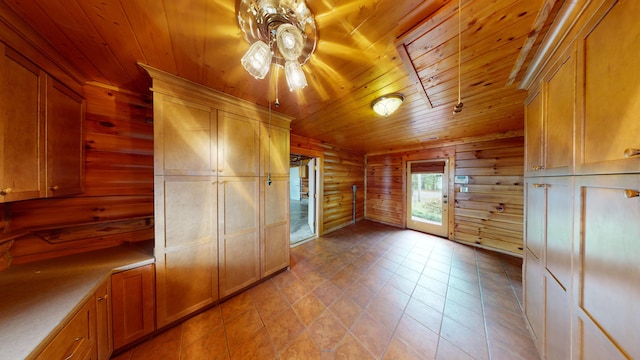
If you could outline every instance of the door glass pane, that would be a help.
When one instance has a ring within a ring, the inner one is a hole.
[[[432,223],[437,224],[442,224],[442,174],[417,174],[413,173],[411,178],[412,190],[412,199],[411,210],[412,220]]]

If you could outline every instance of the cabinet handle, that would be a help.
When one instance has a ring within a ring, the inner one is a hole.
[[[100,301],[98,302],[103,301],[107,299],[108,295],[104,294],[106,295],[97,298],[97,300]]]
[[[547,185],[546,184],[534,183],[533,186],[535,188],[546,188]]]
[[[640,155],[640,149],[634,148],[626,148],[624,152],[624,157],[627,158],[628,158]]]
[[[12,188],[6,188],[1,190],[0,191],[0,195],[5,196],[10,193],[12,192]]]
[[[49,190],[54,191],[58,190],[59,188],[59,186],[57,185],[53,186],[51,186],[50,185]]]
[[[69,355],[64,358],[64,360],[69,360],[73,358],[80,346],[82,338],[75,338],[75,342],[76,344]]]
[[[635,190],[627,189],[625,191],[624,189],[624,194],[625,198],[633,198],[638,197],[640,196],[640,192]]]
[[[543,170],[544,168],[544,166],[540,165],[535,165],[537,166],[533,166],[532,170],[535,171]]]

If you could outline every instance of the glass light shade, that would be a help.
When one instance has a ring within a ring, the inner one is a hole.
[[[268,45],[262,41],[256,41],[251,45],[249,49],[242,58],[241,62],[245,69],[256,79],[263,79],[269,71],[272,59],[272,54]]]
[[[290,91],[301,89],[307,86],[307,81],[301,66],[297,61],[287,61],[285,64],[285,72],[286,78]]]
[[[404,101],[404,96],[400,94],[389,94],[381,97],[377,99],[372,103],[372,107],[374,111],[378,114],[382,116],[388,116],[397,110]]]
[[[280,54],[288,61],[293,61],[298,59],[302,52],[304,44],[303,34],[297,27],[291,24],[282,24],[277,28],[276,37],[277,48]]]

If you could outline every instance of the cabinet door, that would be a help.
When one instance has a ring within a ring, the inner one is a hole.
[[[96,300],[97,334],[96,338],[97,346],[97,360],[109,360],[113,350],[112,327],[111,285],[109,277],[98,288],[96,292]]]
[[[544,119],[545,128],[544,149],[545,156],[544,169],[545,175],[568,174],[573,173],[574,143],[574,122],[576,87],[576,63],[574,47],[569,55],[563,58],[558,68],[548,79],[546,89],[546,115]]]
[[[525,105],[525,141],[526,143],[525,176],[532,176],[541,175],[540,171],[544,168],[543,159],[543,96],[539,89],[533,96],[531,100]]]
[[[579,233],[578,269],[580,269],[578,303],[582,316],[591,320],[625,353],[632,358],[640,358],[640,343],[638,339],[638,326],[640,319],[640,237],[640,199],[637,195],[640,190],[640,175],[609,175],[607,176],[580,177],[576,179],[576,196],[579,200],[577,207],[582,227]]]
[[[157,313],[158,327],[162,327],[182,318],[187,315],[212,303],[218,299],[217,224],[217,197],[216,178],[207,176],[179,176],[163,177],[157,176],[155,182],[155,196],[156,232],[155,247],[156,269]],[[238,215],[241,219],[247,215],[241,213]]]
[[[156,92],[154,98],[154,170],[156,175],[202,175],[209,176],[214,175],[217,167],[216,142],[216,114],[210,107],[164,95]]]
[[[0,160],[0,202],[5,202],[36,198],[44,196],[44,144],[42,140],[44,128],[44,121],[42,121],[40,99],[44,99],[44,87],[45,75],[40,69],[17,53],[7,48],[0,42]]]
[[[545,286],[545,314],[544,318],[545,326],[545,334],[544,359],[570,359],[571,347],[571,307],[569,293],[571,291],[563,287],[556,281],[554,277],[547,275],[544,280]]]
[[[525,246],[537,259],[541,259],[545,239],[546,199],[546,186],[542,178],[531,178],[526,180],[525,189],[526,202],[525,227]]]
[[[46,347],[36,358],[38,360],[63,359],[96,359],[96,346],[95,342],[96,332],[96,304],[93,297],[82,306],[82,307],[64,327],[60,331]]]
[[[545,207],[546,211],[545,262],[547,270],[553,275],[565,290],[570,289],[571,285],[572,267],[571,261],[572,257],[573,227],[573,179],[570,177],[545,177],[542,182],[545,184],[546,192],[546,203]]]
[[[77,194],[83,192],[83,174],[84,166],[82,133],[83,123],[83,99],[60,83],[49,77],[47,81],[46,122],[46,151],[47,197]]]
[[[531,255],[531,252],[527,249],[524,253],[524,312],[534,337],[534,340],[541,354],[543,352],[542,343],[544,336],[544,317],[545,311],[544,307],[545,297],[545,292],[544,275],[542,261]]]
[[[577,169],[580,174],[601,173],[627,173],[640,171],[640,124],[637,117],[640,112],[640,102],[638,98],[640,79],[640,68],[637,63],[640,56],[638,16],[640,12],[640,1],[616,1],[613,6],[604,6],[600,13],[593,17],[596,21],[581,38],[580,53],[584,60],[581,67],[584,95],[578,98],[584,98],[584,115],[579,127]],[[625,159],[625,152],[632,157]],[[639,155],[634,155],[634,148]]]
[[[290,242],[289,238],[290,234],[289,219],[289,177],[285,178],[274,178],[270,186],[267,182],[267,178],[263,178],[261,182],[263,197],[262,213],[263,219],[262,254],[262,278],[289,266],[290,261],[289,254]]]
[[[220,176],[259,176],[259,122],[245,117],[218,110],[218,170]]]
[[[154,317],[154,268],[153,264],[147,265],[113,274],[111,279],[113,312],[113,348],[118,349],[123,347],[153,332],[155,328]]]
[[[259,280],[261,271],[260,267],[259,210],[260,205],[259,198],[259,178],[255,177],[220,178],[219,189],[219,250],[220,272],[220,296],[223,297],[231,294]]]
[[[261,176],[267,176],[270,174],[273,176],[289,176],[290,160],[289,154],[290,150],[290,131],[286,129],[263,123],[260,131],[261,171]]]

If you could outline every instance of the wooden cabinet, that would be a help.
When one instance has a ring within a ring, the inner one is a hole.
[[[82,136],[83,120],[83,99],[56,80],[47,77],[46,114],[46,197],[62,196],[80,193],[83,191],[83,181],[84,165]]]
[[[260,186],[271,166],[271,173],[288,177],[289,151],[289,126],[291,119],[275,113],[271,116],[259,107],[147,66],[141,65],[152,76],[154,97],[155,238],[157,325],[163,327],[256,283],[265,275],[288,266],[288,193],[284,204],[279,199],[284,190],[288,190],[288,181],[279,181],[273,191],[266,191]]]
[[[260,212],[259,208],[260,200],[259,177],[227,177],[220,179],[218,208],[219,214],[219,226],[220,296],[224,297],[234,293],[260,280],[261,276],[260,261]]]
[[[78,95],[45,73],[35,65],[21,55],[0,43],[0,108],[2,112],[0,118],[0,156],[3,160],[0,176],[0,202],[5,202],[46,197],[61,196],[79,193],[83,191],[83,172],[84,168],[82,135],[83,119],[83,99]]]
[[[36,358],[37,360],[64,359],[73,359],[88,360],[97,358],[96,349],[96,303],[93,297],[82,306],[82,307]]]
[[[637,330],[640,323],[640,222],[640,141],[640,124],[637,120],[640,104],[637,100],[640,71],[635,64],[640,56],[637,40],[640,34],[635,14],[640,13],[640,1],[597,0],[573,5],[565,4],[559,12],[568,18],[567,36],[560,34],[560,41],[549,48],[558,53],[547,55],[544,68],[537,70],[541,86],[530,89],[530,100],[527,105],[527,160],[527,184],[525,236],[527,243],[524,268],[525,314],[543,359],[617,359],[640,358],[640,344],[637,340]],[[545,169],[534,171],[529,167],[542,157]],[[528,121],[530,116],[542,119],[543,127]],[[562,140],[564,133],[573,133],[573,143]],[[553,120],[574,117],[573,124]],[[572,167],[576,168],[572,174],[564,170]],[[531,144],[541,143],[539,148]]]
[[[3,161],[0,170],[0,202],[5,202],[36,198],[44,196],[44,133],[44,120],[41,115],[43,105],[40,100],[44,97],[44,84],[46,76],[43,71],[19,54],[0,43],[0,157]]]
[[[156,280],[157,302],[157,319],[158,327],[163,327],[181,318],[218,300],[218,248],[217,225],[217,178],[213,176],[155,176],[155,212],[156,216],[155,231]]]
[[[574,122],[576,83],[576,60],[575,47],[571,47],[566,55],[561,58],[548,76],[541,81],[539,88],[532,92],[531,98],[526,105],[526,159],[525,176],[568,175],[573,173],[574,133]]]
[[[269,185],[267,178],[262,178],[261,185],[262,200],[261,207],[261,213],[263,217],[261,259],[262,257],[262,277],[268,276],[289,266],[290,233],[289,218],[289,177],[274,177]]]
[[[577,145],[577,170],[578,174],[640,172],[640,122],[637,117],[640,112],[640,102],[638,98],[640,78],[640,69],[637,65],[640,54],[638,43],[640,28],[637,24],[637,15],[640,11],[640,3],[632,1],[605,1],[579,36],[578,49],[581,57],[580,66],[580,105],[584,110],[584,114],[577,123],[578,130]]]
[[[155,299],[154,288],[154,265],[151,264],[113,274],[111,278],[111,287],[113,310],[113,349],[119,349],[136,341],[150,334],[155,330],[154,313],[154,303]]]
[[[578,331],[585,331],[585,327],[592,327],[591,336],[602,338],[598,342],[607,340],[622,353],[631,358],[640,358],[640,345],[638,341],[637,332],[640,321],[640,244],[640,196],[640,175],[628,175],[592,176],[579,177],[576,181],[576,218],[582,225],[581,231],[576,234],[578,248],[575,254],[580,273],[577,293]],[[587,354],[594,345],[579,335],[579,354]]]
[[[113,349],[113,338],[111,293],[111,279],[107,278],[98,288],[95,295],[96,307],[96,338],[97,360],[106,360],[110,359]]]

